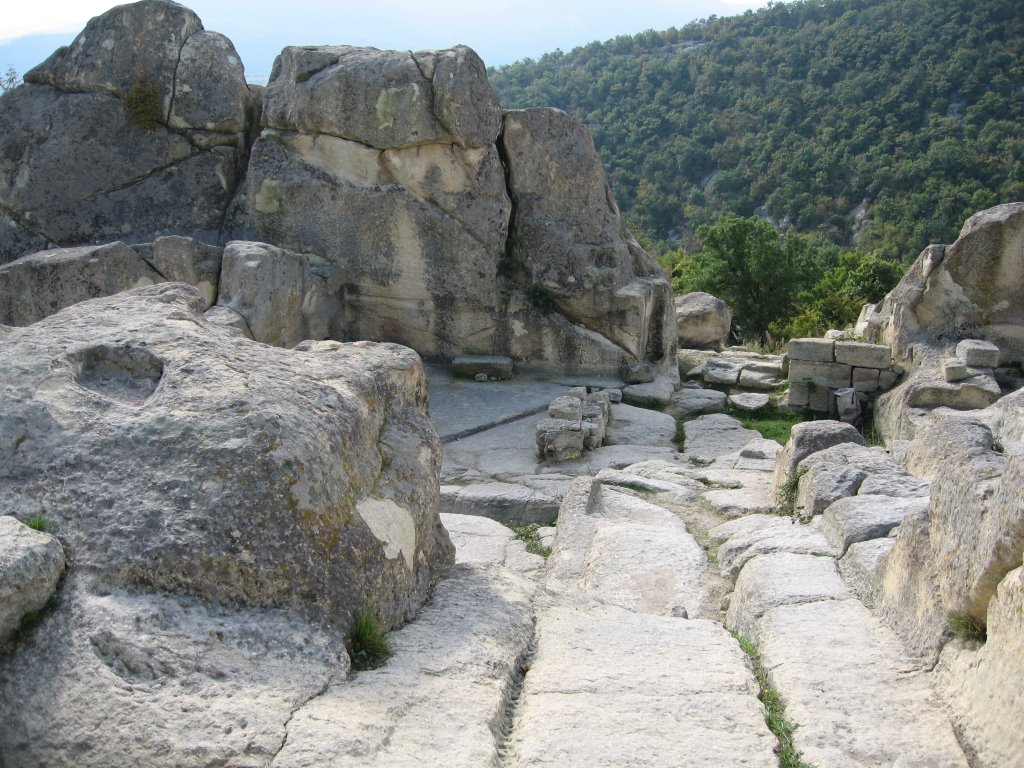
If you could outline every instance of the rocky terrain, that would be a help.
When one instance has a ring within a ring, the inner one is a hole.
[[[1023,764],[1024,677],[1024,406],[1014,280],[1024,271],[1024,202],[977,214],[954,245],[929,247],[898,289],[864,316],[868,341],[804,340],[793,359],[728,348],[729,309],[709,295],[680,297],[677,316],[664,279],[624,229],[584,130],[557,111],[501,112],[470,49],[410,54],[338,47],[285,49],[264,95],[245,86],[229,45],[180,5],[151,0],[107,12],[0,101],[0,123],[86,100],[125,120],[136,74],[149,71],[164,99],[148,145],[184,141],[198,165],[230,154],[239,174],[210,231],[171,211],[116,206],[113,186],[60,212],[53,198],[19,209],[44,158],[81,124],[3,134],[7,262],[0,277],[0,766],[688,766],[994,768]],[[738,421],[811,386],[826,406],[861,370],[895,379],[891,390],[862,389],[878,446],[850,424],[821,417],[796,424],[784,446]],[[390,658],[366,665],[358,628],[367,621],[389,632]],[[189,200],[147,172],[120,189],[134,206],[151,186],[176,206]],[[226,88],[218,105],[242,122],[206,114],[185,76],[195,68],[199,84]],[[103,229],[106,214],[131,228],[116,242]],[[145,218],[167,213],[182,230]]]

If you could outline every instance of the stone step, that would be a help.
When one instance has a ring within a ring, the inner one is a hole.
[[[755,643],[771,684],[785,703],[787,718],[798,725],[793,741],[807,764],[832,768],[893,765],[909,768],[962,768],[968,765],[948,719],[925,673],[905,652],[898,638],[878,621],[839,578],[833,558],[781,553],[753,557],[741,568],[729,609],[727,624]]]
[[[716,622],[639,614],[611,605],[561,605],[542,612],[537,625],[537,652],[526,677],[505,763],[509,767],[557,766],[561,768],[620,768],[624,766],[711,768],[742,765],[752,768],[776,768],[775,738],[767,729],[755,679],[737,642]]]
[[[563,500],[552,554],[548,562],[547,586],[563,594],[582,595],[640,612],[662,615],[685,615],[696,610],[705,598],[704,576],[708,568],[707,555],[680,518],[662,507],[644,500],[623,488],[605,484],[591,478],[579,478]]]

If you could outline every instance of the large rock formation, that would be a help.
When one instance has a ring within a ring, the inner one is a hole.
[[[198,291],[169,283],[80,304],[29,327],[9,330],[0,353],[0,483],[0,513],[24,517],[41,510],[66,548],[76,570],[124,587],[165,590],[258,607],[289,608],[345,626],[356,608],[370,607],[389,625],[410,618],[452,553],[437,516],[440,445],[426,415],[426,386],[419,360],[412,351],[392,345],[309,342],[291,352],[227,336],[204,321]]]
[[[0,104],[0,263],[46,247],[108,242],[119,238],[131,242],[150,241],[163,234],[189,234],[211,243],[218,240],[225,213],[246,160],[246,135],[257,104],[245,81],[242,65],[230,41],[217,33],[207,32],[194,12],[167,0],[150,0],[121,6],[93,19],[69,47],[61,48],[42,64],[26,73],[24,85],[5,93]]]
[[[261,242],[241,261],[228,259],[220,303],[251,319],[240,307],[260,289],[297,298],[265,311],[278,316],[282,327],[261,335],[272,343],[290,345],[304,337],[402,342],[424,355],[499,354],[514,357],[519,366],[611,373],[644,359],[674,373],[674,329],[669,281],[625,229],[589,134],[582,124],[556,109],[502,112],[479,57],[467,47],[413,53],[350,47],[289,47],[281,51],[259,109],[229,40],[204,30],[195,13],[167,0],[143,0],[94,18],[75,42],[26,75],[26,84],[2,96],[0,109],[0,263],[46,248],[119,241],[132,245],[175,233],[222,245],[232,239]],[[95,268],[108,292],[160,280],[138,264],[114,281],[103,264]],[[316,320],[297,315],[309,290],[316,292]],[[35,257],[49,269],[68,256]],[[35,300],[58,309],[69,300]]]
[[[977,213],[966,221],[957,240],[951,246],[931,245],[922,252],[895,289],[876,307],[869,305],[861,321],[861,327],[868,340],[891,345],[896,360],[909,362],[914,344],[953,345],[963,338],[981,338],[997,344],[1005,363],[1024,363],[1024,310],[1019,299],[1024,292],[1024,201],[1002,205]]]

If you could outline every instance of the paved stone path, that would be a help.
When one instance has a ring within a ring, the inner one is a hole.
[[[656,419],[613,405],[612,420],[625,420],[629,443],[599,448],[582,462],[542,465],[534,454],[532,411],[565,389],[561,382],[452,383],[434,375],[431,412],[443,423],[473,402],[473,435],[449,429],[442,491],[445,523],[456,546],[458,563],[417,619],[392,635],[395,655],[384,667],[336,681],[294,714],[274,766],[609,766],[778,766],[777,741],[766,724],[753,667],[733,633],[754,643],[767,676],[787,707],[804,765],[820,768],[883,766],[910,768],[968,766],[926,669],[868,609],[843,575],[867,579],[889,531],[921,498],[851,496],[805,525],[776,514],[772,478],[778,445],[747,432],[726,415],[704,417],[687,425],[685,453],[668,446]],[[511,530],[498,522],[552,522],[558,516],[549,558],[529,553]],[[817,484],[807,503],[836,490]]]

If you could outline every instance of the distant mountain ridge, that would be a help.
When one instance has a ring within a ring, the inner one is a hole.
[[[1024,17],[1016,0],[810,0],[776,5],[740,16],[708,19],[678,29],[627,36],[490,70],[490,78],[505,108],[553,105],[580,117],[592,131],[618,201],[636,228],[666,248],[678,243],[692,246],[694,229],[727,211],[758,215],[805,232],[821,231],[833,240],[909,260],[930,242],[952,242],[962,221],[973,212],[998,203],[1024,199]]]

